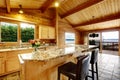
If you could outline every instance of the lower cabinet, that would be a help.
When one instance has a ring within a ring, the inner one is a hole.
[[[15,71],[15,70],[19,70],[20,66],[19,68],[19,63],[18,54],[15,52],[9,52],[11,53],[7,53],[6,56],[6,72]]]
[[[6,76],[2,77],[0,77],[0,80],[6,80]]]
[[[6,76],[6,80],[20,80],[20,77],[18,72],[14,73],[13,73]]]
[[[6,51],[0,52],[0,77],[6,75],[6,74],[10,74],[14,72],[16,72],[20,70],[20,63],[18,58],[18,54],[22,53],[20,54],[25,53],[29,53],[33,51],[33,49],[26,49],[24,50],[20,50]],[[1,79],[0,78],[0,80],[1,80]]]
[[[0,80],[20,80],[20,76],[19,72],[14,72],[16,73],[9,74],[5,76],[0,77]]]
[[[17,58],[11,58],[7,60],[6,61],[6,72],[15,71],[15,70],[19,70],[19,62]]]
[[[6,73],[5,72],[5,54],[0,54],[0,74]]]
[[[19,62],[18,57],[16,53],[11,53],[13,52],[9,53],[0,53],[0,74],[8,73],[14,71],[19,70]]]

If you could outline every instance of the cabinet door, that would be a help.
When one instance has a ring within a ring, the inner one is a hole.
[[[0,74],[5,73],[5,56],[0,54]]]
[[[55,29],[56,28],[52,27],[47,28],[49,29],[49,34],[48,32],[49,36],[49,39],[55,39]]]
[[[9,52],[11,53],[7,53],[6,58],[6,72],[19,70],[20,68],[19,61],[17,53],[13,52]]]
[[[46,26],[41,26],[39,29],[40,34],[39,32],[39,38],[42,39],[48,39],[48,27]]]

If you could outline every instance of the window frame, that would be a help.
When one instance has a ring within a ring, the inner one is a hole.
[[[19,36],[19,25],[17,23],[13,22],[9,21],[11,22],[7,21],[0,21],[0,39],[0,43],[5,43],[1,41],[2,37],[1,39],[2,36],[1,35],[2,30],[1,32],[1,26],[2,26],[1,22],[9,23],[12,24],[16,24],[17,26],[17,41],[15,42],[4,42],[7,43],[14,43],[18,42]]]
[[[25,22],[13,20],[3,19],[0,18],[0,43],[19,43],[21,39],[21,29],[20,31],[21,27],[20,24],[23,23],[30,24],[35,26],[34,31],[34,39],[36,39],[36,34],[37,36],[36,32],[37,28],[36,30],[37,25],[35,23]],[[17,41],[15,42],[1,42],[1,36],[2,38],[1,33],[1,22],[9,23],[13,24],[17,24]],[[25,44],[29,42],[24,42],[23,41],[23,45],[25,43]]]

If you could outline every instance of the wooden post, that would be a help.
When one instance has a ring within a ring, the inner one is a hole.
[[[56,18],[55,23],[55,27],[56,31],[55,29],[56,33],[55,31],[56,35],[55,33],[56,41],[56,45],[59,46],[59,42],[58,35],[58,12],[56,7]]]
[[[37,24],[35,24],[35,28],[34,32],[35,30],[34,35],[34,39],[39,39],[39,34],[40,36],[39,31],[39,25]]]
[[[87,35],[86,39],[87,41],[87,45],[89,45],[89,33],[86,33],[86,37]]]
[[[0,43],[1,41],[1,20],[0,22]]]
[[[18,27],[17,34],[18,38],[17,36],[17,41],[19,45],[20,47],[21,45],[21,40],[20,42],[21,38],[21,34],[20,27],[21,29],[20,24],[21,23],[17,23]]]
[[[5,0],[6,5],[7,9],[7,11],[9,14],[11,10],[10,7],[10,0]]]
[[[118,53],[119,57],[120,55],[120,29],[119,32],[119,37],[118,46],[118,51],[119,49]]]
[[[100,53],[102,53],[102,32],[100,32]]]

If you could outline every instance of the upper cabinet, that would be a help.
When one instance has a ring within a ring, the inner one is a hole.
[[[55,28],[50,26],[43,26],[43,25],[39,27],[39,38],[42,39],[55,39]]]
[[[53,27],[48,27],[48,33],[49,39],[55,39],[55,28]]]

